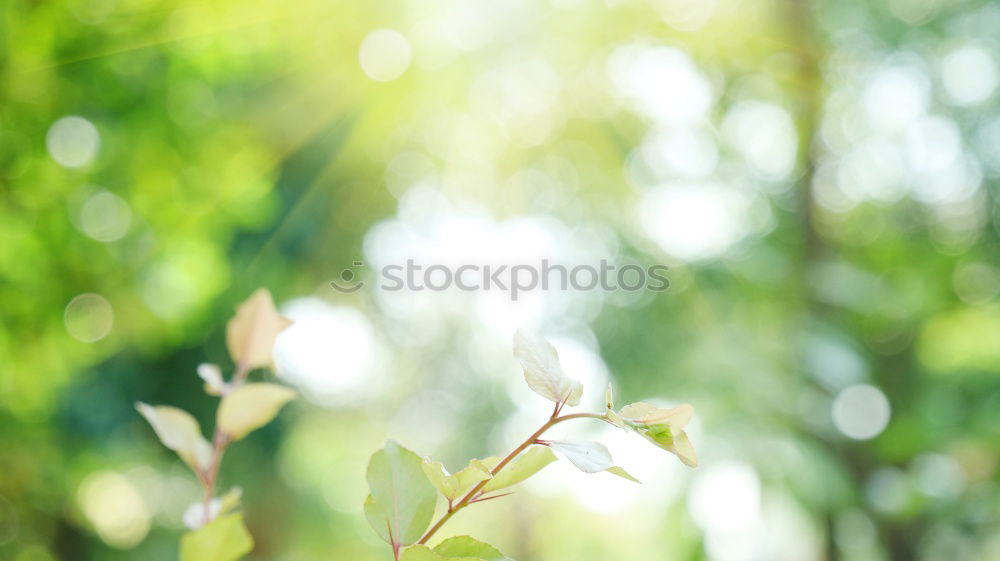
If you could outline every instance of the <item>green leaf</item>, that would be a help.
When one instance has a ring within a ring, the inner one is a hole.
[[[487,561],[512,561],[493,546],[477,540],[468,536],[456,536],[445,540],[433,548],[434,552],[446,558],[465,557],[470,557]]]
[[[618,466],[613,466],[605,470],[605,471],[634,482],[641,484],[641,481],[636,478],[630,474],[622,468]]]
[[[514,355],[523,367],[525,380],[531,389],[540,395],[556,403],[565,403],[572,406],[578,405],[583,391],[583,385],[564,374],[555,349],[552,345],[542,338],[528,335],[519,329],[514,336]]]
[[[442,561],[444,558],[434,552],[426,546],[418,545],[405,549],[399,559],[399,561]]]
[[[472,486],[482,481],[492,477],[489,469],[478,459],[472,459],[467,467],[454,474],[449,474],[441,462],[426,457],[423,461],[422,467],[428,479],[441,493],[446,498],[452,501],[456,500]]]
[[[151,425],[161,442],[168,448],[175,451],[196,473],[208,469],[212,456],[212,446],[202,435],[199,424],[190,414],[176,407],[164,406],[153,406],[140,402],[135,407]]]
[[[376,503],[373,496],[369,494],[364,502],[363,509],[366,517],[372,527],[379,536],[385,541],[391,545],[393,541],[390,533],[389,520],[389,514],[380,504]]]
[[[400,561],[483,561],[482,559],[474,557],[445,557],[423,545],[417,545],[405,549],[400,557]]]
[[[267,383],[251,383],[239,387],[224,397],[220,405],[217,416],[217,422],[222,431],[234,440],[239,440],[252,431],[268,423],[275,418],[282,406],[296,396],[295,392],[289,388],[280,385]]]
[[[477,540],[468,536],[458,536],[447,539],[432,549],[422,545],[417,545],[404,549],[399,561],[512,561],[493,546]]]
[[[423,471],[421,458],[414,453],[389,440],[384,448],[373,455],[367,468],[367,478],[371,494],[365,502],[365,514],[375,531],[388,543],[398,546],[410,545],[418,541],[429,525],[433,516],[437,498],[434,486],[429,483]]]
[[[483,491],[489,492],[512,486],[527,479],[557,459],[554,454],[549,448],[538,446],[530,448],[507,465],[484,486]],[[491,457],[483,460],[483,463],[493,469],[499,462],[499,458]]]
[[[217,519],[196,531],[186,533],[181,540],[180,561],[234,561],[242,557],[251,551],[253,547],[253,540],[246,528],[241,514],[232,514]]]

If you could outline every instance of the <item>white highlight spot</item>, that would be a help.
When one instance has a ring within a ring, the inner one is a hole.
[[[727,139],[737,150],[754,170],[766,179],[777,180],[785,178],[793,171],[797,150],[797,136],[793,122],[787,111],[775,105],[757,101],[745,101],[737,104],[727,114],[723,124],[723,131]]]
[[[652,118],[665,123],[689,122],[704,118],[713,103],[713,92],[710,84],[687,54],[674,48],[634,45],[620,48],[613,53],[610,60],[611,77],[619,91],[633,102],[638,110]]]
[[[838,430],[852,439],[865,440],[873,438],[881,433],[887,427],[891,414],[890,404],[883,392],[874,386],[861,384],[849,387],[841,391],[834,400],[832,407],[833,421]]]
[[[410,43],[403,35],[393,29],[379,29],[368,33],[361,43],[359,51],[359,61],[362,69],[369,78],[382,82],[392,81],[402,75],[410,65],[412,55]]]
[[[987,100],[992,96],[1000,80],[996,63],[987,51],[977,46],[967,45],[954,50],[947,54],[941,61],[941,76],[945,90],[953,101],[960,105],[974,105]]]
[[[899,66],[882,69],[875,74],[867,86],[864,95],[864,105],[869,119],[876,129],[885,132],[895,132],[904,128],[927,111],[930,101],[930,86],[925,75],[908,67]]]
[[[373,329],[365,316],[353,308],[332,306],[316,298],[303,298],[291,302],[282,308],[282,313],[295,322],[279,335],[275,343],[274,358],[281,376],[301,388],[307,397],[324,404],[338,404],[357,396],[360,391],[370,386],[375,350]]]
[[[719,159],[718,146],[710,130],[703,126],[686,126],[682,127],[672,127],[654,132],[643,141],[641,152],[648,166],[661,177],[677,176],[687,178],[699,178],[708,176],[715,172]]]
[[[760,482],[756,472],[751,466],[740,462],[727,462],[708,467],[691,485],[689,508],[693,520],[706,532],[734,532],[750,527],[758,521],[760,514]]]
[[[87,119],[77,116],[68,116],[55,121],[49,129],[47,134],[46,141],[48,152],[56,162],[65,167],[72,168],[79,168],[91,163],[96,156],[100,145],[100,136],[95,126]]]
[[[651,239],[673,256],[689,261],[718,257],[747,234],[747,218],[750,202],[746,196],[732,189],[712,184],[663,187],[649,192],[642,201],[639,211],[641,223]]]
[[[64,323],[69,334],[79,341],[88,343],[95,342],[103,338],[111,331],[113,324],[113,309],[109,302],[101,295],[92,293],[86,293],[77,296],[70,301],[64,312]]]

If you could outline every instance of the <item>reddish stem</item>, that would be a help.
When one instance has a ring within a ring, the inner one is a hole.
[[[578,418],[594,418],[603,420],[605,416],[591,413],[578,413],[559,417],[561,403],[557,405],[550,419],[499,462],[491,471],[491,475],[495,476],[518,455],[531,445],[537,442],[538,438],[549,429],[559,423]],[[470,504],[478,502],[477,495],[486,485],[491,480],[487,479],[475,485],[467,494],[445,513],[441,517],[424,535],[417,543],[424,544],[456,513]]]
[[[216,425],[213,436],[213,447],[211,461],[208,469],[198,475],[203,485],[204,492],[202,501],[204,522],[206,524],[211,520],[211,503],[215,494],[215,489],[219,471],[224,453],[230,441],[227,435]],[[230,385],[230,391],[239,387],[245,380],[250,370],[243,364],[237,364]]]

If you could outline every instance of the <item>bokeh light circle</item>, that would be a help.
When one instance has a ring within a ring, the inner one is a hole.
[[[47,149],[52,158],[62,166],[70,168],[78,168],[88,165],[96,158],[100,145],[100,136],[95,126],[85,118],[77,116],[68,116],[55,121],[48,130],[46,141]]]
[[[78,224],[83,233],[95,240],[103,242],[111,242],[123,238],[128,231],[131,224],[132,213],[128,203],[120,197],[107,191],[100,191],[90,196],[83,204],[80,210]]]
[[[359,62],[364,73],[371,79],[382,82],[392,81],[402,75],[410,65],[412,54],[411,44],[401,33],[391,29],[378,29],[367,34],[361,44],[359,51]]]
[[[69,334],[79,341],[89,343],[101,340],[112,330],[114,314],[111,304],[102,295],[91,293],[86,293],[79,295],[72,299],[65,309],[64,316],[64,323]]]
[[[891,414],[891,410],[889,402],[884,393],[876,387],[864,384],[847,387],[839,393],[834,400],[832,407],[833,422],[839,431],[850,438],[858,440],[865,440],[873,438],[881,433],[887,427]]]

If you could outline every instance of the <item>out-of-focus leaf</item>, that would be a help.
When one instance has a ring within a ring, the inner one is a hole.
[[[518,329],[514,336],[514,355],[523,367],[525,380],[531,389],[540,395],[556,403],[565,403],[572,406],[579,404],[583,389],[582,384],[570,378],[563,373],[556,350],[552,345],[542,338],[529,335]]]
[[[202,434],[198,422],[187,412],[175,407],[167,406],[153,406],[140,402],[135,405],[138,411],[146,418],[163,444],[168,448],[175,451],[196,473],[208,469],[212,456],[212,447]]]
[[[197,530],[184,535],[181,540],[181,548],[180,561],[234,561],[242,557],[251,551],[253,547],[253,540],[245,526],[242,515],[237,513],[219,518]]]
[[[238,508],[242,494],[242,489],[237,487],[230,490],[220,497],[216,497],[211,500],[208,506],[206,520],[206,509],[203,501],[199,501],[190,505],[181,518],[185,526],[192,530],[196,530],[216,519],[221,515],[227,515]]]
[[[272,353],[275,339],[280,332],[293,323],[278,313],[275,307],[270,293],[264,288],[256,290],[252,296],[238,307],[236,316],[229,321],[227,328],[227,347],[234,362],[246,368],[256,368],[272,365]]]
[[[197,371],[198,375],[205,383],[205,391],[210,395],[218,396],[223,395],[228,392],[229,386],[224,380],[220,369],[217,364],[203,363],[198,366]]]
[[[513,460],[491,479],[483,488],[483,492],[489,492],[509,487],[526,480],[552,462],[556,460],[554,453],[549,448],[538,446],[530,448]],[[501,461],[496,457],[491,457],[482,460],[491,470]]]
[[[435,487],[429,483],[423,471],[421,457],[390,440],[384,448],[373,455],[367,468],[367,479],[371,493],[365,503],[366,516],[374,529],[388,543],[400,546],[412,545],[420,538],[429,525],[434,512],[436,501]]]
[[[294,398],[296,394],[293,390],[280,385],[267,383],[252,383],[240,387],[234,390],[223,399],[218,410],[217,421],[222,431],[234,440],[240,439],[250,432],[268,423],[274,419],[283,405]]]
[[[488,468],[478,459],[471,460],[467,467],[454,474],[449,474],[441,462],[426,457],[423,461],[422,467],[428,479],[441,493],[446,498],[453,501],[458,498],[472,486],[492,476]]]
[[[487,561],[512,561],[496,548],[486,543],[477,540],[468,536],[455,536],[445,540],[433,548],[434,552],[446,558],[455,558],[470,557]]]

